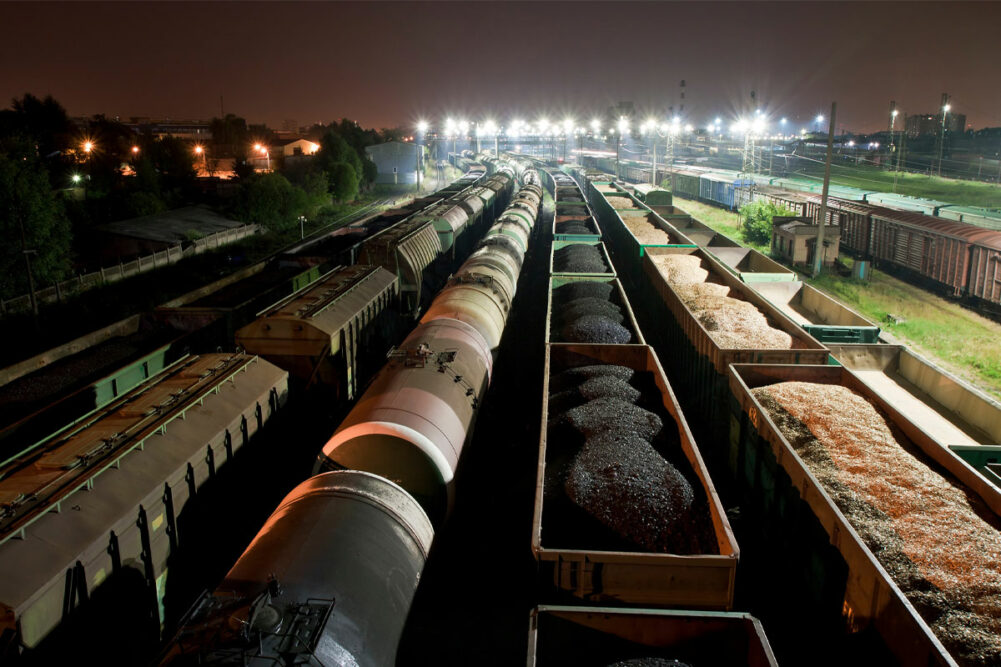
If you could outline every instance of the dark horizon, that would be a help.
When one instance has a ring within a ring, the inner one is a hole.
[[[551,3],[128,3],[82,2],[74,3],[5,3],[0,11],[11,31],[0,52],[8,66],[0,90],[4,103],[25,93],[55,96],[71,115],[205,119],[220,115],[220,94],[226,111],[278,128],[286,118],[303,125],[348,117],[367,127],[409,126],[421,118],[440,123],[447,114],[474,120],[574,116],[583,122],[619,101],[633,101],[641,117],[679,107],[679,81],[686,81],[685,120],[699,127],[718,115],[728,120],[753,110],[750,91],[774,121],[788,116],[791,130],[812,126],[816,114],[828,115],[832,99],[838,102],[838,129],[872,132],[887,127],[890,99],[902,113],[936,113],[942,92],[950,93],[952,112],[967,115],[967,127],[1001,126],[1001,94],[990,49],[1001,18],[1001,4],[984,2],[704,3],[563,2]]]

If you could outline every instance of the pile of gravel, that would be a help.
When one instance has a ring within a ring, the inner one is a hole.
[[[939,473],[899,437],[878,408],[862,396],[843,386],[801,382],[785,382],[753,389],[753,394],[910,602],[960,664],[1001,664],[1001,532],[998,528],[998,518],[958,481]]]
[[[616,344],[625,344],[632,341],[632,333],[623,324],[625,318],[620,307],[611,301],[612,285],[608,283],[571,283],[554,289],[552,341],[563,342]],[[591,291],[596,296],[581,296],[573,298],[578,293],[587,294],[589,289],[577,287],[586,284],[594,284],[602,287]]]
[[[589,516],[604,525],[625,542],[647,551],[670,553],[691,553],[698,540],[693,538],[695,519],[695,491],[683,474],[657,451],[653,444],[667,436],[661,416],[640,406],[647,397],[631,382],[637,378],[629,367],[611,365],[594,365],[568,369],[550,379],[548,439],[554,451],[566,451],[568,441],[583,443],[569,449],[569,458],[561,465],[550,465],[546,483],[547,493],[560,493]]]
[[[608,273],[608,268],[599,247],[594,245],[575,243],[557,249],[554,253],[554,271],[566,273]]]

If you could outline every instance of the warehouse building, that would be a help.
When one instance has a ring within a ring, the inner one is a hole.
[[[384,184],[406,184],[413,185],[416,181],[417,162],[419,158],[422,167],[426,158],[426,150],[424,146],[413,143],[393,141],[366,147],[366,154],[377,166],[379,172],[375,183]]]

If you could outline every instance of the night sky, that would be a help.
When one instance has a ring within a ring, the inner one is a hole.
[[[0,99],[7,101],[26,92],[54,95],[72,115],[146,116],[204,120],[220,113],[220,94],[226,111],[279,128],[285,118],[304,124],[347,117],[371,127],[389,127],[452,115],[474,119],[560,118],[569,113],[586,120],[619,100],[632,100],[644,116],[678,104],[679,81],[686,80],[685,120],[699,126],[715,115],[726,117],[751,109],[750,91],[773,117],[788,116],[797,130],[838,100],[838,126],[857,131],[885,129],[890,99],[905,113],[935,112],[942,92],[951,93],[954,112],[965,113],[972,128],[1001,125],[1001,82],[997,44],[1001,3],[858,2],[840,3],[615,3],[593,2],[527,3],[486,2],[448,3],[110,3],[0,3],[4,37],[0,42]]]

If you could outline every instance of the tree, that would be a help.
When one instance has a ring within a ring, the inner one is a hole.
[[[242,192],[238,213],[246,221],[268,226],[276,231],[282,231],[296,224],[299,216],[305,213],[309,203],[307,194],[301,189],[293,186],[284,176],[276,173],[269,173],[254,178],[247,183]]]
[[[227,155],[237,153],[242,147],[245,151],[246,146],[250,141],[250,134],[245,119],[232,114],[228,114],[223,118],[214,118],[210,121],[209,126],[212,137],[212,154],[217,155]]]
[[[300,186],[307,196],[307,207],[310,215],[314,215],[317,210],[322,206],[330,204],[331,197],[328,180],[326,173],[319,171],[308,172]]]
[[[36,150],[39,157],[46,158],[69,147],[72,126],[64,107],[50,95],[40,99],[30,94],[25,94],[22,98],[12,100],[12,109],[0,112],[0,136],[7,137],[19,135],[30,139]]]
[[[746,242],[762,245],[770,244],[772,232],[774,216],[794,216],[795,213],[786,208],[770,202],[760,201],[755,201],[744,205],[739,210],[741,217],[741,235]]]
[[[363,181],[366,184],[374,183],[378,177],[378,168],[374,161],[371,160],[366,157],[363,161],[364,176]]]
[[[169,192],[175,199],[180,199],[187,190],[193,185],[196,174],[194,167],[195,155],[185,142],[175,137],[165,136],[147,145],[143,150],[149,158],[159,176],[160,190],[166,196]]]
[[[244,180],[249,178],[254,175],[255,171],[253,166],[249,161],[249,157],[245,148],[241,148],[236,151],[234,158],[234,172],[239,179]]]
[[[352,166],[344,162],[333,163],[327,172],[330,183],[331,194],[335,200],[342,202],[351,201],[357,196],[359,180]]]
[[[0,218],[0,232],[7,241],[0,245],[0,270],[6,279],[0,283],[0,295],[6,298],[28,293],[29,284],[23,249],[31,251],[31,271],[36,289],[49,285],[64,278],[70,268],[69,251],[71,240],[70,224],[65,215],[62,206],[50,186],[47,172],[37,159],[29,160],[14,159],[0,152],[0,201],[4,210]]]
[[[333,171],[333,165],[340,163],[348,163],[354,170],[357,181],[364,177],[362,164],[357,152],[336,132],[331,129],[323,137],[320,142],[320,148],[317,153],[316,158],[322,169],[327,172],[329,181],[334,184]]]

